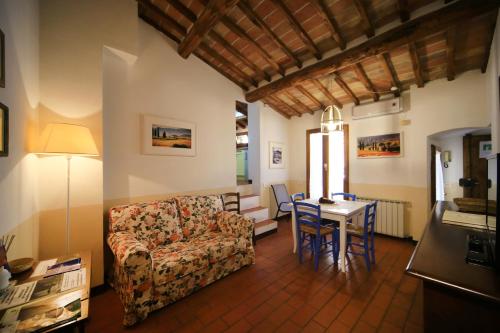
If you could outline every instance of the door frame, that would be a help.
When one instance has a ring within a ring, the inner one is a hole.
[[[344,142],[344,192],[349,192],[349,128],[348,124],[343,124]],[[310,177],[310,135],[321,132],[321,128],[315,128],[306,130],[306,197],[310,198],[310,185],[309,181]],[[323,168],[323,196],[329,197],[329,187],[328,189],[329,172],[330,168],[329,163],[326,163],[326,167]],[[328,160],[329,154],[329,143],[328,136],[324,134],[323,139],[323,161]],[[324,167],[325,165],[324,161],[323,163]]]

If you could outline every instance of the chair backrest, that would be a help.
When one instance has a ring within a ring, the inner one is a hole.
[[[373,234],[375,229],[376,215],[377,205],[378,201],[374,201],[370,203],[365,207],[364,222],[364,232],[367,236],[368,232]]]
[[[305,199],[305,194],[302,192],[298,192],[300,193],[297,193],[290,195],[291,202],[293,202],[303,200]]]
[[[221,195],[224,210],[226,211],[235,212],[240,215],[240,193],[238,192],[228,192],[230,193],[225,193]]]
[[[343,196],[344,199],[349,199],[347,200],[355,201],[357,200],[357,196],[355,194],[340,192],[336,193],[332,193],[331,195],[332,199],[336,196]]]
[[[276,202],[276,203],[279,208],[281,203],[286,203],[290,202],[289,195],[285,184],[274,184],[270,186],[272,187]]]
[[[317,205],[298,201],[294,201],[293,203],[295,215],[297,230],[299,230],[301,224],[311,226],[316,228],[319,230],[321,224],[320,205]]]

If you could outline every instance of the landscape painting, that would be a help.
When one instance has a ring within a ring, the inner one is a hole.
[[[184,128],[166,127],[162,127],[161,125],[153,124],[152,127],[152,145],[162,147],[170,147],[175,148],[190,149],[192,145],[192,134],[191,129]]]
[[[187,156],[195,156],[196,152],[196,128],[195,124],[187,122],[172,119],[143,115],[143,129],[142,138],[143,153],[150,155],[164,155]]]
[[[363,137],[358,137],[357,142],[357,158],[368,158],[391,157],[402,157],[402,133],[393,133],[389,134]]]

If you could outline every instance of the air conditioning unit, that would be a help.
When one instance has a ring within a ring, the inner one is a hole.
[[[401,98],[394,98],[390,99],[381,100],[377,102],[353,106],[352,111],[352,120],[361,119],[370,117],[374,117],[392,114],[398,113],[403,111],[402,102]]]

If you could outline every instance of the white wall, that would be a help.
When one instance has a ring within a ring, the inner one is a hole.
[[[191,55],[186,61],[176,53],[176,45],[142,20],[139,24],[139,47],[137,61],[130,65],[111,52],[104,52],[104,102],[103,106],[104,160],[104,200],[126,199],[147,196],[236,186],[236,166],[234,113],[236,100],[243,100],[241,89],[223,77],[196,57]],[[197,135],[197,152],[195,157],[141,155],[140,122],[142,114],[152,115],[195,123]]]
[[[257,102],[260,112],[260,160],[261,204],[265,207],[270,207],[270,216],[274,217],[276,213],[276,202],[270,186],[272,184],[283,183],[288,185],[289,175],[289,171],[291,167],[290,150],[295,148],[290,146],[289,137],[289,120],[284,117],[263,103]],[[270,142],[275,142],[284,144],[284,168],[278,169],[270,169]]]
[[[9,254],[9,260],[24,256],[31,257],[38,257],[38,199],[37,158],[32,152],[37,133],[37,110],[39,99],[39,19],[38,1],[34,0],[16,1],[0,0],[0,29],[5,33],[6,83],[6,88],[0,88],[0,102],[10,108],[9,117],[9,157],[0,157],[0,235],[11,234],[17,235]]]

